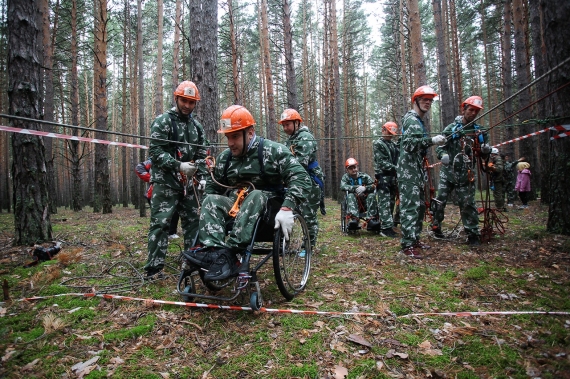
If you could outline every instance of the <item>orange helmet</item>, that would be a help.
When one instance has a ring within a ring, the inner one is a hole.
[[[200,99],[199,91],[194,83],[190,81],[182,81],[184,82],[180,83],[174,92],[174,96],[179,96],[187,99],[199,101]]]
[[[479,109],[483,109],[483,101],[481,97],[479,96],[472,96],[468,98],[461,104],[461,108],[464,108],[465,105],[470,105],[474,107]]]
[[[412,102],[415,102],[416,97],[425,96],[431,96],[432,98],[437,96],[437,93],[430,87],[426,85],[419,87],[414,93],[412,97]]]
[[[282,113],[280,119],[277,123],[281,124],[285,121],[298,121],[302,123],[303,121],[300,115],[295,109],[289,108],[290,109],[285,109]]]
[[[358,161],[357,163],[356,159],[352,158],[348,158],[345,162],[345,168],[349,167],[350,166],[358,165]]]
[[[252,116],[250,112],[244,107],[240,105],[232,105],[224,110],[221,117],[220,124],[220,129],[216,132],[224,134],[230,133],[244,129],[250,126],[255,125],[255,121]]]
[[[386,130],[389,134],[394,135],[396,135],[398,130],[398,127],[396,123],[394,122],[387,122],[383,125],[382,130]]]

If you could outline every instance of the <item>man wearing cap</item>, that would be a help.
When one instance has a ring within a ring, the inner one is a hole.
[[[397,189],[396,170],[399,154],[399,150],[397,144],[393,141],[393,137],[398,134],[398,125],[394,122],[386,122],[382,128],[382,137],[373,142],[375,177],[378,182],[376,190],[377,197],[379,218],[381,223],[380,235],[387,237],[394,238],[397,236],[393,229],[395,223],[394,218],[399,224],[399,206],[396,206],[395,216],[393,219],[394,208],[396,203]]]
[[[432,226],[432,231],[436,237],[441,238],[445,237],[441,229],[446,203],[451,192],[455,190],[457,195],[461,218],[468,237],[468,245],[480,245],[480,236],[478,214],[475,204],[475,182],[476,160],[474,154],[476,149],[480,149],[483,156],[487,157],[490,151],[490,147],[487,143],[487,135],[480,125],[473,122],[483,107],[482,97],[476,96],[471,96],[462,103],[461,108],[462,115],[457,116],[454,122],[444,129],[443,134],[447,139],[447,143],[436,148],[436,153],[442,164],[436,200],[433,205],[435,211]]]
[[[432,103],[437,95],[430,86],[421,86],[414,93],[412,97],[412,108],[402,118],[402,135],[400,139],[400,153],[397,168],[397,176],[400,199],[400,215],[402,236],[400,241],[402,249],[401,253],[411,258],[422,259],[422,250],[430,247],[420,242],[420,236],[423,226],[423,220],[426,208],[424,198],[425,184],[427,180],[427,175],[423,163],[429,147],[435,145],[442,145],[446,143],[446,139],[443,135],[429,136],[423,122],[423,118],[431,108]]]
[[[490,176],[492,184],[492,188],[494,188],[494,195],[495,205],[496,209],[500,211],[507,212],[507,209],[505,207],[505,195],[504,190],[505,182],[503,172],[504,168],[504,164],[502,159],[497,148],[493,147],[491,151],[490,159],[487,165],[487,172],[490,173]]]
[[[150,181],[153,185],[152,198],[150,204],[150,226],[148,236],[148,257],[145,267],[146,277],[150,279],[162,277],[162,270],[164,265],[168,244],[169,227],[174,213],[178,211],[184,236],[184,243],[185,249],[191,248],[198,228],[198,221],[199,205],[198,200],[190,188],[194,174],[198,171],[199,180],[202,181],[207,172],[203,163],[209,143],[205,136],[202,125],[191,115],[200,97],[196,84],[190,81],[183,81],[177,88],[174,93],[175,106],[167,112],[157,117],[152,123],[150,131],[151,140],[149,150],[149,154],[152,164]]]
[[[208,178],[205,191],[207,195],[203,202],[200,215],[198,240],[205,248],[185,253],[185,257],[198,266],[207,270],[203,278],[210,281],[223,280],[242,271],[248,271],[248,267],[241,267],[235,254],[243,252],[252,239],[256,221],[263,214],[267,201],[270,197],[281,196],[285,199],[275,219],[275,229],[281,228],[285,239],[288,239],[294,222],[293,209],[303,203],[307,203],[307,195],[311,190],[313,183],[307,172],[285,145],[256,136],[255,122],[251,114],[244,106],[232,105],[222,112],[219,133],[226,137],[228,148],[217,156],[213,176]],[[249,189],[235,216],[233,226],[227,238],[226,226],[234,216],[230,215],[230,211],[236,203],[240,190],[245,187]]]

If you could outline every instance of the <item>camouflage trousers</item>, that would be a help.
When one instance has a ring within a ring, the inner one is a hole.
[[[383,177],[381,183],[379,179],[377,190],[377,199],[379,219],[381,222],[381,229],[393,228],[395,223],[400,223],[400,208],[398,204],[394,214],[394,208],[396,203],[397,189],[396,177]]]
[[[316,245],[319,228],[317,213],[320,206],[321,198],[321,194],[325,191],[321,191],[320,187],[313,182],[313,185],[310,190],[306,197],[307,201],[302,207],[299,207],[299,210],[307,225],[309,232],[312,248]]]
[[[444,218],[444,215],[446,204],[451,193],[455,190],[458,199],[458,203],[460,210],[460,214],[462,222],[466,231],[470,235],[480,235],[478,223],[479,223],[478,213],[475,204],[475,184],[468,182],[457,184],[454,182],[450,181],[442,176],[440,179],[438,187],[438,194],[436,198],[437,202],[432,227],[440,227]]]
[[[234,204],[236,197],[234,192],[231,196],[216,195],[214,194],[207,195],[202,204],[202,211],[200,215],[199,226],[198,239],[205,247],[228,248],[235,250],[244,250],[252,239],[256,222],[263,213],[265,209],[268,198],[275,195],[270,192],[258,190],[254,190],[244,199],[235,218],[233,226],[226,241],[226,225],[232,218],[228,213]]]
[[[346,197],[347,209],[347,213],[356,217],[359,217],[359,203],[365,206],[366,210],[366,218],[369,219],[378,217],[378,213],[376,197],[374,194],[363,194],[359,196],[353,193],[347,193]]]
[[[423,227],[423,221],[426,208],[424,194],[424,180],[420,179],[415,181],[405,181],[399,180],[398,184],[400,199],[400,217],[402,237],[400,241],[403,249],[413,245],[419,240]]]
[[[150,226],[148,234],[148,254],[147,261],[144,267],[145,270],[163,268],[168,248],[168,238],[171,221],[176,210],[178,210],[184,237],[184,248],[188,249],[194,245],[196,234],[198,229],[199,207],[198,201],[193,192],[189,191],[185,197],[181,191],[176,191],[166,185],[158,184],[154,184],[150,207],[151,212],[150,219]]]
[[[496,209],[500,210],[504,209],[505,205],[505,182],[501,180],[502,181],[494,181],[494,195],[495,205]]]
[[[507,201],[508,204],[514,204],[514,203],[517,199],[517,192],[515,191],[516,179],[515,177],[515,179],[511,181],[507,181],[505,185],[505,189]]]

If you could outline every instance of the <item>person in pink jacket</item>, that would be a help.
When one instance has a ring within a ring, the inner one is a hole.
[[[518,172],[515,190],[519,193],[519,197],[522,203],[522,205],[518,208],[524,209],[528,208],[528,200],[530,196],[531,186],[530,180],[531,174],[530,169],[530,164],[526,162],[520,162],[516,165]]]

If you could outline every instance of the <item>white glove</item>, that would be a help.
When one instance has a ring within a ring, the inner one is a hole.
[[[188,176],[188,177],[192,177],[195,173],[197,171],[197,167],[193,164],[189,162],[182,162],[180,165],[180,172]]]
[[[281,209],[277,214],[275,218],[275,224],[274,229],[281,227],[284,238],[287,242],[289,239],[289,234],[291,233],[294,222],[294,218],[293,211],[289,210],[285,210]]]
[[[441,158],[441,163],[444,165],[449,165],[450,161],[450,158],[448,154],[444,154]]]
[[[206,180],[203,179],[201,180],[200,181],[197,189],[200,191],[204,191],[206,186]]]
[[[366,188],[367,187],[360,185],[362,186],[357,187],[355,191],[357,195],[360,195],[365,192]]]
[[[485,154],[489,154],[491,151],[491,146],[490,146],[487,144],[483,144],[481,147],[481,153]]]
[[[433,137],[432,136],[432,141],[434,145],[444,145],[447,141],[446,137],[442,135],[437,135]]]

